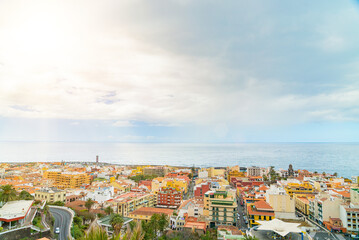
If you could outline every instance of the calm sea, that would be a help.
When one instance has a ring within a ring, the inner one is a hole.
[[[129,165],[136,164],[145,164],[191,166],[203,167],[210,166],[226,166],[237,165],[246,167],[254,165],[266,167],[272,165],[278,168],[282,168],[287,169],[289,164],[292,164],[295,169],[307,169],[313,171],[333,173],[336,172],[342,176],[348,177],[359,175],[359,143],[250,143],[228,144],[170,144],[158,143],[148,144],[126,143],[80,143],[58,142],[43,143],[41,142],[0,142],[0,162],[19,162],[42,161],[94,161],[96,155],[99,155],[100,161],[104,162]]]

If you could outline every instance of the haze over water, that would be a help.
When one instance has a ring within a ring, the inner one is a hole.
[[[49,142],[0,142],[0,162],[26,162],[63,161],[72,161],[85,162],[94,161],[96,155],[100,155],[100,162],[114,163],[128,165],[147,164],[160,165],[195,166],[199,167],[218,166],[230,166],[237,165],[246,167],[254,165],[264,167],[273,165],[277,168],[287,169],[289,164],[293,164],[294,169],[305,169],[313,171],[332,173],[336,172],[341,176],[348,177],[359,175],[359,143],[249,143],[227,144],[204,144],[182,143],[150,143],[146,144],[132,143],[93,143]]]

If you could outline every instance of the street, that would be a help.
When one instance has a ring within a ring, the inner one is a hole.
[[[60,240],[67,240],[69,236],[69,228],[71,221],[72,216],[71,215],[68,211],[62,209],[56,208],[50,206],[49,208],[51,213],[55,219],[54,227],[54,231],[58,226],[60,228],[60,232],[58,235],[57,239]]]
[[[237,225],[238,229],[243,230],[241,231],[246,231],[248,229],[248,225],[245,222],[244,218],[245,216],[244,207],[240,205],[240,202],[238,198],[237,197],[237,202],[238,208],[237,206],[238,212],[239,215],[240,213],[240,217],[239,220],[237,216],[236,215],[237,221]]]

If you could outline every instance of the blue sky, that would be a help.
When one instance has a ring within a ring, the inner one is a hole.
[[[0,1],[0,141],[105,141],[138,142],[304,142],[318,141],[359,142],[359,9],[357,1],[202,1],[179,0],[159,1],[61,1]]]

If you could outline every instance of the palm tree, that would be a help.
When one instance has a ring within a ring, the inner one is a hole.
[[[90,211],[90,210],[94,204],[96,202],[94,201],[90,198],[85,202],[85,206],[88,210],[89,213]]]
[[[120,239],[123,240],[140,240],[144,239],[144,235],[145,235],[143,231],[142,230],[141,222],[140,221],[136,221],[136,222],[131,221],[130,223],[135,223],[135,226],[131,229],[132,228],[128,228],[126,234]]]
[[[17,192],[16,191],[12,186],[13,185],[3,185],[5,186],[1,186],[0,191],[0,201],[6,202],[14,200],[16,200],[17,196]]]
[[[119,234],[123,225],[124,221],[124,220],[121,215],[117,214],[113,214],[110,219],[110,223],[112,226],[114,230],[115,235],[116,234]]]
[[[106,231],[102,228],[93,228],[87,233],[86,233],[84,237],[80,238],[80,240],[119,240],[121,239],[119,234],[115,235],[114,233],[110,239]]]
[[[80,240],[143,240],[144,238],[144,233],[142,230],[141,226],[141,222],[137,221],[136,224],[135,228],[133,230],[127,229],[127,232],[122,236],[119,234],[113,234],[112,237],[109,237],[105,230],[103,228],[99,227],[92,228],[84,237],[80,238]]]
[[[107,206],[109,207],[106,207],[104,211],[105,211],[107,215],[109,215],[113,214],[114,211],[112,207],[111,206]]]

